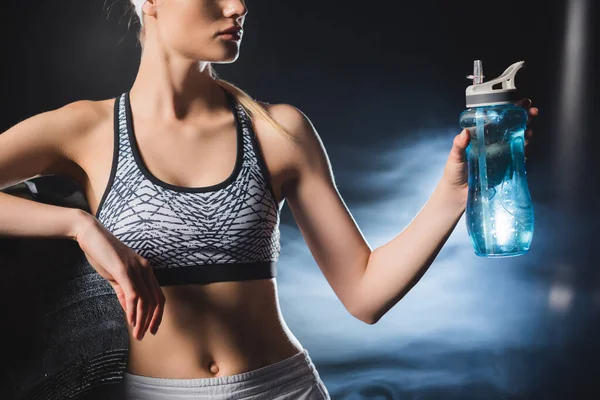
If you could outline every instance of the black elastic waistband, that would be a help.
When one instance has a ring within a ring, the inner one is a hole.
[[[235,281],[259,279],[267,279],[276,277],[276,261],[260,261],[258,262],[230,263],[224,264],[211,264],[169,268],[155,269],[154,274],[160,286],[178,285],[200,283],[206,283],[228,281]]]

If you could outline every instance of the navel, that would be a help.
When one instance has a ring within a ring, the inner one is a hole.
[[[219,368],[214,360],[209,363],[209,369],[211,373],[216,374],[219,372]]]

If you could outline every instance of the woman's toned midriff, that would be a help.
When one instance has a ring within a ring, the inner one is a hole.
[[[155,337],[148,330],[141,341],[133,337],[133,328],[127,323],[130,336],[130,351],[126,371],[141,376],[181,379],[228,376],[254,370],[290,357],[302,351],[302,346],[288,328],[282,316],[278,300],[276,278],[255,280],[162,286],[166,301],[162,322]],[[134,121],[137,141],[145,164],[152,174],[163,181],[176,185],[193,187],[208,186],[223,181],[233,170],[236,154],[235,120],[232,112],[225,109],[208,122],[202,124],[204,141],[193,138],[192,129],[173,130],[171,136],[167,127],[160,128],[149,122]],[[78,146],[76,153],[77,162],[65,167],[63,171],[80,185],[90,207],[91,214],[95,215],[109,178],[113,155],[114,133],[113,109],[114,99],[97,101],[99,122]],[[285,155],[268,150],[277,144],[261,144],[274,191],[280,204],[282,200],[281,185],[283,175]],[[181,154],[201,154],[185,160]],[[190,151],[190,146],[195,146],[197,150]],[[225,153],[219,149],[231,149]]]
[[[288,329],[280,315],[275,278],[258,280],[234,282],[217,282],[204,285],[191,285],[162,287],[167,299],[162,323],[156,336],[148,332],[141,341],[131,339],[130,356],[127,368],[128,372],[140,375],[173,378],[194,378],[232,375],[256,369],[287,358],[301,351],[302,347]]]

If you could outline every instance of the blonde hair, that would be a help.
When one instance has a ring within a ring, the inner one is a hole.
[[[220,86],[225,90],[234,96],[237,102],[241,105],[251,121],[255,121],[257,117],[262,119],[267,122],[277,131],[281,134],[288,137],[293,145],[297,144],[297,138],[289,133],[287,130],[270,115],[263,105],[254,99],[242,89],[230,82],[219,78],[212,64],[211,62],[208,65],[210,75],[215,81]],[[143,50],[144,34],[144,27],[142,22],[142,18],[135,6],[134,0],[129,0],[130,10],[132,13],[132,18],[135,17],[140,25],[137,35],[138,40]],[[128,26],[129,27],[131,23],[131,17]],[[141,14],[141,6],[139,11]]]
[[[216,72],[212,66],[213,65],[209,63],[210,73],[216,83],[233,95],[238,103],[242,106],[252,122],[257,117],[258,117],[269,123],[275,130],[289,138],[292,144],[296,144],[297,138],[289,133],[285,128],[274,119],[271,116],[263,106],[244,91],[230,82],[218,78]]]

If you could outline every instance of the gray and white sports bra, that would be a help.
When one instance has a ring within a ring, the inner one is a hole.
[[[225,181],[208,187],[191,188],[171,185],[158,179],[149,172],[142,161],[133,130],[129,92],[123,93],[115,101],[115,139],[113,159],[109,181],[99,204],[96,218],[120,240],[150,262],[160,286],[271,278],[276,276],[276,265],[280,252],[280,210],[273,191],[266,166],[248,115],[232,94],[224,89],[236,119],[237,131],[237,157],[233,172]]]

